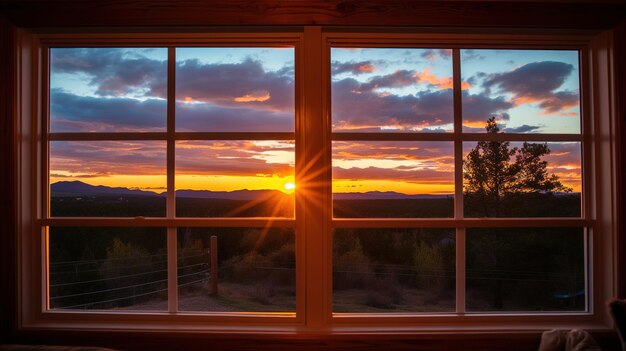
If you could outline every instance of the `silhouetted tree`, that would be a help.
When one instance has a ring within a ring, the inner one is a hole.
[[[476,199],[478,203],[482,204],[484,216],[488,217],[492,216],[500,217],[501,201],[507,196],[521,193],[562,191],[567,192],[572,191],[560,182],[557,175],[547,173],[547,162],[541,159],[551,152],[546,143],[532,143],[524,142],[522,148],[510,147],[509,141],[480,141],[475,148],[471,150],[464,160],[464,193]],[[487,120],[486,129],[489,133],[496,133],[500,131],[493,117]]]
[[[514,205],[522,211],[514,215],[529,216],[531,205],[528,195],[532,193],[551,193],[557,191],[568,192],[572,190],[561,183],[557,175],[548,173],[547,167],[548,163],[541,158],[551,153],[546,143],[523,143],[522,147],[511,147],[509,141],[480,141],[475,148],[471,150],[464,160],[464,189],[466,213],[470,212],[487,217],[501,217],[504,208],[510,210],[504,215],[512,213],[509,208]],[[476,250],[477,262],[485,272],[506,269],[513,267],[517,264],[504,254],[519,244],[523,237],[517,237],[512,240],[503,240],[499,237],[486,235],[478,242],[474,242],[472,250]],[[492,308],[503,309],[504,294],[501,277],[494,276],[486,283],[491,285],[490,289],[493,295]],[[487,132],[495,134],[500,131],[493,117],[487,120],[486,127]]]

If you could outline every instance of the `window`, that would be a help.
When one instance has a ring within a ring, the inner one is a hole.
[[[581,157],[579,55],[578,50],[511,50],[338,47],[331,50],[333,145],[333,217],[343,220],[334,235],[334,262],[333,301],[335,311],[513,312],[586,311],[587,283],[585,249],[588,235],[578,219],[560,224],[567,228],[541,228],[553,224],[551,217],[585,217],[581,212]],[[385,218],[380,229],[362,228],[363,223],[346,218]],[[413,219],[413,228],[406,227],[410,222],[389,218],[455,218],[435,224]],[[490,217],[520,218],[515,229],[507,219],[499,222],[481,220]],[[469,228],[461,221],[473,217],[475,228]],[[452,228],[440,228],[445,222]]]
[[[136,48],[86,48],[50,47],[49,159],[50,223],[47,236],[48,309],[53,310],[105,310],[183,312],[294,312],[296,303],[294,209],[294,145],[295,105],[294,48],[282,47]],[[145,220],[124,219],[115,227],[101,227],[116,217],[133,217]],[[173,226],[153,226],[152,219],[169,219]],[[267,222],[261,227],[246,218],[265,217]],[[180,225],[181,218],[195,218],[194,225]],[[65,218],[64,226],[55,225],[56,218]],[[89,223],[74,221],[83,216]]]
[[[284,33],[175,35],[167,38],[77,35],[74,39],[52,33],[40,36],[41,60],[42,113],[32,120],[42,143],[24,144],[25,160],[37,164],[37,173],[24,172],[25,184],[33,185],[31,232],[24,226],[24,248],[44,248],[31,265],[25,265],[27,289],[42,306],[22,306],[31,323],[80,321],[89,327],[124,316],[137,330],[169,322],[184,326],[200,323],[205,330],[269,330],[278,332],[376,330],[398,325],[409,330],[425,330],[441,324],[451,331],[470,326],[491,330],[502,328],[533,328],[528,323],[602,325],[607,316],[596,308],[611,290],[612,257],[602,257],[615,234],[598,215],[614,179],[602,185],[600,173],[614,161],[598,159],[598,133],[611,133],[609,114],[588,106],[604,102],[590,85],[590,76],[599,75],[588,62],[599,55],[586,38],[536,36],[514,39],[495,36],[476,39],[443,35],[323,32],[318,28]]]

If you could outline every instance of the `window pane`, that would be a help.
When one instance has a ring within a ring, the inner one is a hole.
[[[333,237],[333,308],[335,312],[449,312],[455,310],[455,234],[453,229],[335,229]]]
[[[176,181],[177,215],[184,217],[293,217],[294,209],[294,143],[290,141],[181,141],[176,143]]]
[[[336,141],[332,143],[333,165],[333,210],[335,218],[346,217],[453,217],[454,170],[454,159],[453,144],[449,142],[397,142],[391,141],[379,142],[357,141],[342,142]]]
[[[294,48],[231,48],[179,48],[175,51],[177,56],[176,69],[176,131],[227,132],[293,132],[295,123]]]
[[[332,128],[334,132],[451,132],[453,128],[452,55],[451,49],[422,49],[362,48],[331,48],[332,104]]]
[[[50,132],[143,132],[164,131],[166,126],[167,72],[167,49],[163,48],[51,48],[50,53]]]
[[[50,145],[50,211],[52,216],[89,216],[98,217],[102,216],[119,217],[148,216],[165,216],[166,168],[166,141],[52,141]]]
[[[581,190],[582,186],[581,163],[581,146],[579,142],[522,143],[516,142],[495,142],[464,143],[464,211],[466,217],[581,217]]]
[[[178,233],[178,269],[179,311],[229,312],[258,312],[279,311],[284,312],[295,311],[295,238],[293,229],[265,228],[179,228]],[[212,255],[217,262],[216,277],[212,272]],[[211,244],[214,239],[217,250],[213,249]]]
[[[503,229],[467,229],[467,310],[474,311],[580,311],[585,310],[585,237],[583,228],[533,228]]]
[[[462,103],[464,132],[485,132],[486,121],[493,116],[503,132],[516,133],[580,133],[580,103],[579,60],[577,51],[569,50],[461,50],[461,66],[463,86]]]
[[[167,311],[167,261],[165,228],[117,228],[113,227],[93,228],[54,227],[49,229],[49,260],[48,264],[49,274],[50,309],[143,310]]]

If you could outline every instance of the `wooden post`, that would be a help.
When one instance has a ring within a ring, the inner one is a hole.
[[[217,245],[217,236],[211,236],[210,241],[210,246],[211,274],[210,278],[211,282],[211,295],[217,295],[218,291],[218,263],[217,256],[218,252]]]

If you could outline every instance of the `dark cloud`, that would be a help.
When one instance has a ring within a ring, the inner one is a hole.
[[[427,49],[422,52],[421,57],[425,58],[431,61],[434,61],[438,59],[438,58],[447,59],[451,58],[452,54],[452,50],[450,49]]]
[[[504,131],[510,133],[527,133],[535,131],[541,128],[542,127],[537,126],[523,125],[522,126],[511,128],[510,127],[504,128]]]
[[[574,66],[563,62],[547,61],[540,61],[527,64],[509,72],[494,74],[487,76],[483,86],[489,94],[492,88],[496,87],[502,92],[512,93],[515,104],[538,102],[540,107],[547,113],[555,113],[578,104],[578,93],[567,91],[557,91],[574,70]]]
[[[176,127],[178,131],[228,132],[293,132],[295,129],[295,117],[293,113],[252,108],[253,107],[228,107],[216,106],[203,103],[196,104],[177,103],[177,123]]]
[[[294,111],[294,70],[292,66],[286,66],[274,72],[266,70],[260,61],[249,58],[239,63],[217,63],[205,64],[196,59],[177,62],[176,78],[177,82],[177,99],[200,101],[222,106],[231,106],[245,104],[260,109]],[[110,48],[84,48],[80,49],[53,49],[51,65],[53,73],[81,74],[87,76],[89,85],[94,86],[96,94],[103,96],[114,96],[119,97],[131,94],[135,96],[167,98],[167,62],[151,59],[142,54],[141,50]]]
[[[113,175],[166,175],[166,143],[162,141],[91,141],[87,142],[73,141],[52,141],[50,149],[50,172],[58,174],[69,172],[82,178]]]
[[[179,62],[177,69],[177,100],[187,100],[200,101],[222,106],[232,106],[244,104],[259,109],[278,110],[290,112],[294,112],[294,88],[293,75],[283,75],[284,71],[274,72],[264,70],[261,61],[247,59],[240,63],[220,64],[204,64],[195,59]]]
[[[463,120],[473,122],[486,122],[486,120],[493,116],[499,117],[500,120],[508,120],[510,117],[506,111],[514,106],[513,102],[507,101],[503,96],[492,98],[484,94],[471,94],[467,91],[463,91],[462,102],[462,106]]]
[[[285,142],[279,143],[275,142],[269,144],[250,141],[187,141],[176,143],[176,169],[179,174],[202,174],[252,176],[259,174],[271,175],[275,174],[283,176],[292,175],[294,172],[293,165],[286,160],[282,162],[270,161],[269,155],[290,153],[293,163],[294,149],[294,144]]]
[[[517,97],[529,97],[542,99],[549,95],[563,84],[566,78],[573,72],[574,68],[571,64],[567,64],[562,62],[548,61],[540,61],[527,64],[509,72],[494,74],[490,75],[487,80],[483,83],[483,87],[490,88],[497,86],[503,91],[512,93]]]
[[[352,74],[356,75],[373,72],[375,70],[374,66],[372,62],[368,60],[368,61],[355,62],[353,61],[349,62],[345,62],[333,61],[331,65],[331,71],[332,75],[335,75],[348,72]]]
[[[579,95],[576,93],[566,91],[562,91],[556,93],[542,101],[539,106],[548,112],[554,113],[573,106],[577,106],[579,103]]]
[[[116,175],[166,175],[166,143],[162,141],[94,141],[86,142],[64,141],[52,141],[50,161],[51,174],[59,178],[89,178]],[[282,142],[226,141],[178,141],[176,145],[176,173],[181,174],[200,174],[252,176],[260,174],[272,175],[277,174],[284,176],[294,174],[293,166],[287,162],[276,162],[280,158],[285,158],[286,153],[294,155],[294,143]],[[69,172],[73,176],[67,177],[64,172]]]
[[[167,62],[146,58],[139,49],[99,48],[56,48],[52,50],[51,63],[51,73],[81,73],[90,77],[89,84],[96,88],[96,94],[103,96],[121,96],[131,93],[138,93],[146,96],[161,97],[165,96],[167,76]]]
[[[361,84],[359,91],[362,92],[370,92],[376,89],[385,88],[396,88],[410,86],[416,84],[418,79],[414,76],[415,72],[406,70],[398,70],[393,73],[388,75],[381,76],[377,76],[370,79],[367,83]]]
[[[373,86],[372,82],[362,84],[350,77],[333,83],[332,96],[333,122],[336,128],[372,128],[379,131],[381,126],[400,125],[406,128],[421,127],[419,128],[438,126],[452,122],[453,109],[452,105],[453,99],[451,90],[447,89],[421,92],[415,95],[400,96],[391,94],[382,94],[369,90]],[[391,82],[394,78],[384,79],[379,77],[378,82]],[[404,73],[394,76],[400,79]]]
[[[50,98],[50,116],[52,132],[81,132],[96,131],[101,132],[124,131],[161,131],[165,129],[166,123],[166,101],[159,99],[149,99],[144,101],[128,98],[103,98],[73,95],[59,90],[52,90]]]
[[[411,86],[416,83],[419,73],[405,70],[399,70],[389,75],[383,76],[377,76],[364,83],[351,78],[342,79],[333,83],[332,92],[333,123],[336,129],[357,129],[361,131],[381,131],[381,126],[400,126],[408,130],[418,129],[437,130],[443,125],[453,123],[453,94],[452,89],[437,89],[431,84],[427,85],[432,89],[418,92],[412,95],[402,96],[376,91],[381,88],[394,88]],[[467,121],[477,121],[484,122],[493,115],[497,115],[508,120],[507,110],[513,107],[513,103],[508,101],[503,97],[492,98],[483,94],[470,94],[466,89],[463,93],[463,118]]]

